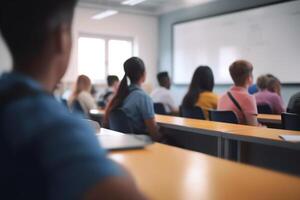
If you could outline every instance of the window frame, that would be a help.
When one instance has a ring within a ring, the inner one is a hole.
[[[86,33],[80,32],[77,37],[77,62],[76,60],[77,68],[77,75],[79,72],[79,39],[82,37],[87,38],[100,39],[104,40],[105,44],[105,77],[109,76],[108,75],[109,69],[109,41],[112,40],[118,40],[130,42],[132,46],[132,50],[131,55],[134,56],[134,46],[135,48],[134,38],[132,37],[121,36],[109,35],[100,34]],[[106,83],[106,80],[92,80],[92,82],[101,84]],[[123,77],[119,77],[120,79]]]

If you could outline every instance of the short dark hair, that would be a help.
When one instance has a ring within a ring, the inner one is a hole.
[[[114,83],[119,81],[119,80],[118,76],[113,75],[109,75],[108,77],[107,75],[107,85],[109,86],[113,86]]]
[[[157,74],[157,79],[160,86],[165,86],[167,80],[168,81],[169,80],[169,76],[168,72],[161,72]]]
[[[45,44],[50,33],[56,29],[63,21],[71,25],[74,11],[77,0],[7,0],[1,1],[0,13],[0,29],[10,51],[14,61],[29,61],[38,55],[39,52],[45,48]]]
[[[248,77],[252,74],[253,68],[252,64],[249,62],[245,60],[238,60],[231,64],[229,68],[230,74],[235,84],[235,85],[239,86],[243,86],[245,83]]]

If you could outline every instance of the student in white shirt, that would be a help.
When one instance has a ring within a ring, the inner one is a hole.
[[[75,90],[73,92],[68,101],[68,105],[71,109],[76,100],[78,101],[85,114],[88,115],[90,110],[93,109],[97,109],[97,105],[95,100],[91,94],[91,87],[92,89],[91,81],[88,77],[84,75],[81,75],[77,78]]]
[[[104,94],[102,94],[98,100],[98,105],[104,109],[105,109],[108,104],[114,96],[116,93],[118,89],[119,85],[119,80],[118,76],[113,75],[109,75],[108,77],[107,75],[107,82],[108,88],[106,89]]]
[[[160,86],[154,90],[151,94],[151,96],[154,102],[157,103],[162,103],[164,106],[167,113],[178,113],[178,108],[175,103],[171,93],[170,91],[171,83],[168,73],[169,72],[162,72],[157,74],[157,79]]]

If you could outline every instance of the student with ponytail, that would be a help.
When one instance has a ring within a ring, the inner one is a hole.
[[[157,127],[153,105],[151,98],[142,90],[141,85],[144,83],[146,76],[145,66],[143,61],[137,57],[132,57],[127,60],[124,64],[124,68],[125,74],[119,86],[119,88],[116,94],[109,104],[107,108],[106,113],[104,120],[104,126],[108,127],[108,122],[109,116],[111,111],[118,108],[122,108],[126,114],[130,121],[133,127],[134,133],[139,134],[144,134],[148,133],[155,140],[159,140],[160,136]],[[127,83],[129,78],[130,83],[131,84]]]

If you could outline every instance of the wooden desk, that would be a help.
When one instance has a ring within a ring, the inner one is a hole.
[[[164,200],[168,199],[177,200],[196,200],[203,199],[207,200],[230,199],[260,199],[264,200],[271,199],[287,199],[291,200],[300,198],[300,178],[290,176],[283,174],[232,162],[198,153],[156,143],[148,147],[144,150],[138,150],[115,152],[110,154],[111,158],[124,166],[129,170],[136,180],[138,185],[141,189],[150,199],[157,200]]]
[[[270,123],[279,124],[283,123],[281,121],[281,115],[265,114],[259,114],[258,116],[258,120],[263,123]]]
[[[216,155],[214,149],[217,148],[217,156],[263,167],[269,168],[300,175],[300,170],[299,166],[300,160],[300,143],[293,143],[282,140],[278,135],[291,134],[300,135],[300,131],[292,131],[266,128],[224,123],[216,122],[211,122],[203,120],[187,119],[169,116],[163,116],[157,115],[156,119],[159,125],[167,130],[167,137],[174,135],[182,144],[176,144],[176,146],[205,153],[212,155]],[[216,138],[214,140],[203,137],[203,135]],[[190,142],[194,145],[192,147],[188,146]],[[229,150],[233,148],[233,152]]]
[[[269,128],[273,128],[282,129],[282,124],[281,115],[264,114],[259,114],[257,118],[260,123],[265,125],[269,127]]]

